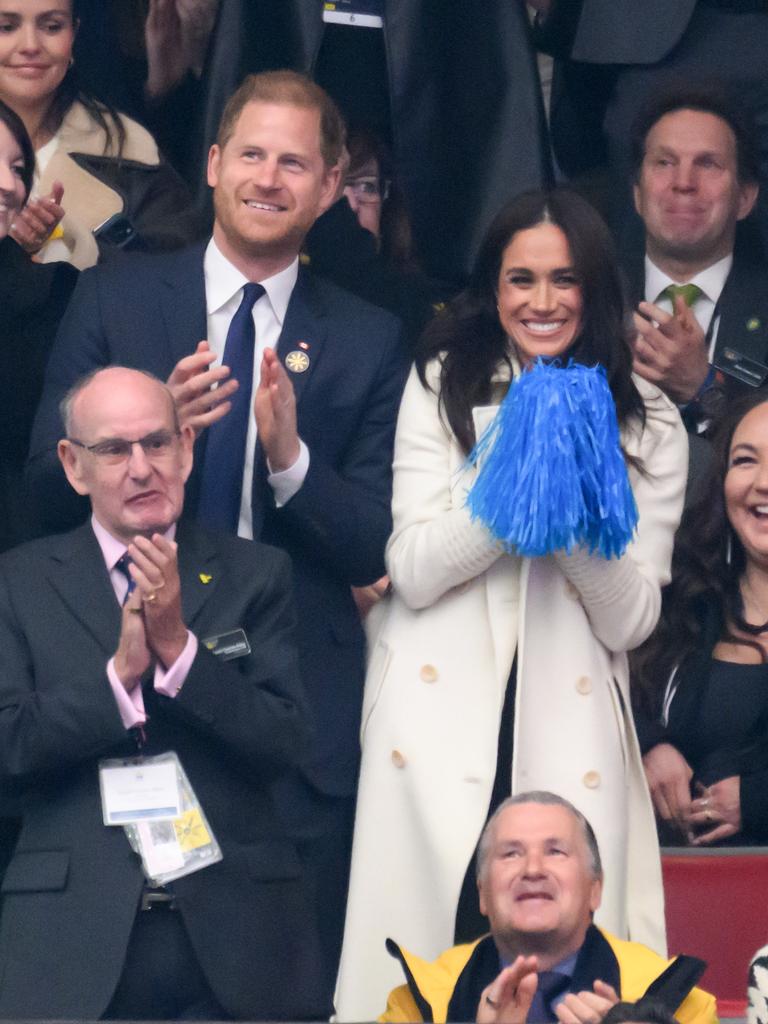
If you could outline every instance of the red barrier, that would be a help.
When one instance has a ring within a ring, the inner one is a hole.
[[[668,945],[670,954],[685,953],[699,957],[709,964],[699,985],[717,996],[721,1017],[736,1017],[745,1015],[748,965],[755,952],[768,941],[768,849],[744,848],[693,851],[668,848],[662,851]]]

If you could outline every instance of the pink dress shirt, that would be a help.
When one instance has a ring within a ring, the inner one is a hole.
[[[181,654],[169,668],[165,669],[159,665],[154,666],[154,690],[170,698],[176,697],[182,688],[197,652],[198,639],[187,630],[187,642]],[[129,693],[117,675],[113,657],[107,662],[107,674],[123,724],[128,729],[143,725],[147,720],[141,687],[137,685]],[[116,565],[127,550],[127,545],[115,538],[92,516],[91,523],[102,553],[118,603],[122,606],[128,590],[128,582],[124,574]],[[174,523],[164,535],[167,540],[174,540],[176,528]]]

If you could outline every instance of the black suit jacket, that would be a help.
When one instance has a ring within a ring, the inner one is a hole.
[[[486,0],[482,3],[450,3],[445,0],[387,0],[384,6],[387,73],[380,86],[386,89],[391,118],[395,160],[406,197],[420,260],[429,276],[452,282],[465,278],[490,221],[504,202],[525,190],[546,184],[551,175],[544,111],[524,5],[506,0]],[[173,128],[183,122],[185,138],[192,134],[195,151],[189,181],[203,183],[208,150],[215,137],[224,104],[247,73],[287,67],[315,76],[322,45],[338,27],[323,24],[323,0],[222,0],[209,46],[204,75],[190,98]],[[358,92],[378,88],[379,84],[362,80],[353,85]],[[328,83],[343,109],[350,102]],[[211,203],[208,189],[198,194],[202,205]],[[335,71],[342,77],[343,66],[335,53]],[[379,31],[355,28],[355,37]],[[377,67],[364,70],[375,76]]]
[[[748,245],[740,245],[737,238],[733,264],[717,305],[718,324],[714,361],[721,366],[728,351],[744,356],[751,361],[766,367],[765,373],[768,377],[768,273],[763,262],[752,257]],[[636,254],[624,260],[631,303],[634,307],[645,298],[645,281],[644,258]],[[732,399],[749,390],[749,385],[729,376],[726,380],[726,395]]]
[[[89,523],[68,535],[44,538],[7,553],[0,560],[0,784],[22,790],[23,823],[19,842],[4,879],[0,932],[0,1018],[99,1018],[119,979],[143,881],[140,865],[122,829],[102,825],[97,763],[101,757],[133,756],[137,748],[122,724],[106,675],[107,662],[117,647],[121,614],[95,537]],[[294,847],[281,833],[269,792],[270,780],[299,760],[309,733],[309,718],[298,675],[288,560],[282,553],[231,537],[216,537],[182,523],[178,535],[183,615],[199,640],[241,627],[249,637],[251,654],[228,662],[219,661],[202,642],[182,690],[174,700],[157,695],[149,679],[143,684],[148,715],[146,754],[176,750],[222,849],[223,861],[174,882],[181,912],[199,961],[218,1000],[234,1016],[247,1019],[298,1018],[322,1011],[316,976],[317,952]]]
[[[317,733],[308,770],[311,781],[325,792],[346,796],[354,791],[359,752],[358,732],[364,669],[364,637],[349,586],[369,584],[384,574],[383,552],[391,527],[391,462],[395,420],[407,364],[397,319],[302,270],[290,301],[277,351],[282,360],[304,340],[310,360],[309,370],[291,377],[297,400],[299,433],[310,450],[310,468],[300,491],[281,509],[276,508],[266,477],[265,457],[258,446],[255,461],[253,501],[255,537],[287,550],[294,562],[301,672],[317,720]],[[191,352],[207,332],[203,271],[203,245],[168,256],[136,256],[83,273],[53,348],[33,434],[29,471],[31,491],[49,530],[60,529],[82,517],[55,456],[55,444],[63,431],[57,405],[67,388],[85,372],[113,363],[150,370],[164,380],[181,357]],[[187,486],[187,510],[194,517],[206,437],[204,431],[196,444],[196,467]]]
[[[663,59],[679,42],[690,20],[697,0],[677,0],[673,3],[663,0],[649,0],[641,5],[631,0],[552,0],[550,12],[537,29],[536,40],[540,47],[556,56],[589,63],[620,64],[651,64]]]

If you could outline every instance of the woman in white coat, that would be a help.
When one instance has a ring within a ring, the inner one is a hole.
[[[687,465],[687,439],[677,411],[657,388],[632,375],[628,323],[611,242],[603,222],[586,202],[564,189],[521,196],[500,212],[486,236],[468,287],[430,327],[404,394],[398,423],[394,465],[393,532],[386,552],[393,592],[371,651],[362,716],[362,760],[345,935],[336,1000],[339,1020],[368,1020],[380,1013],[401,969],[384,949],[387,936],[429,960],[452,944],[461,886],[491,807],[511,791],[549,789],[574,802],[596,829],[605,867],[605,889],[597,922],[617,934],[665,950],[662,882],[654,822],[630,711],[626,653],[648,637],[659,615],[661,586],[668,580],[673,537],[681,514]],[[582,549],[529,559],[506,553],[482,523],[472,520],[465,501],[476,475],[466,456],[494,415],[511,379],[540,355],[605,367],[640,521],[635,536],[624,555],[610,561]]]

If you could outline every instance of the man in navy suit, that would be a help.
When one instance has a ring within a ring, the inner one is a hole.
[[[315,717],[316,733],[304,773],[282,784],[279,802],[314,882],[331,992],[343,923],[358,757],[358,732],[364,670],[364,637],[350,587],[372,583],[384,574],[383,550],[390,530],[391,457],[395,420],[406,366],[397,319],[310,275],[299,266],[298,255],[306,231],[337,195],[345,127],[334,105],[319,87],[292,71],[249,76],[227,105],[207,169],[217,215],[208,245],[165,256],[134,255],[83,274],[55,344],[32,440],[29,474],[33,494],[49,529],[63,528],[73,516],[52,452],[61,427],[56,405],[71,381],[94,367],[116,362],[150,370],[170,383],[181,419],[196,431],[196,467],[187,486],[187,512],[208,522],[222,514],[233,532],[281,546],[293,558],[301,671]],[[236,382],[226,365],[237,322],[251,337],[250,367]],[[216,435],[246,410],[236,437]],[[231,458],[240,455],[233,504]],[[264,294],[253,294],[253,282],[259,282]],[[244,308],[249,290],[253,309]]]

